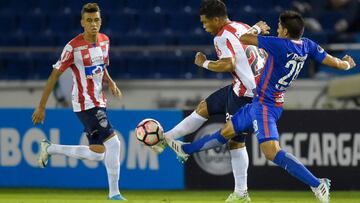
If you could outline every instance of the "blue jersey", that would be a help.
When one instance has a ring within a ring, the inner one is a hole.
[[[281,107],[284,101],[284,95],[286,90],[298,76],[307,58],[310,57],[321,63],[323,61],[327,54],[320,46],[311,40],[306,38],[297,41],[284,38],[260,36],[258,36],[258,44],[259,48],[262,48],[267,51],[268,55],[267,61],[262,73],[257,89],[257,95],[254,99],[254,102],[258,102],[262,104]]]

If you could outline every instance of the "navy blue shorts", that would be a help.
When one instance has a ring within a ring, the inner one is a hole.
[[[226,120],[229,120],[239,109],[247,104],[251,103],[253,98],[249,97],[240,97],[235,94],[232,88],[232,85],[228,85],[218,90],[205,99],[206,100],[209,116],[222,114],[226,116]],[[237,136],[232,139],[234,141],[241,142],[245,142],[245,136],[249,134],[249,133],[244,132]]]
[[[89,142],[89,145],[102,145],[105,140],[111,135],[115,132],[114,131],[111,124],[110,123],[107,118],[106,109],[100,107],[96,107],[94,108],[79,112],[76,112],[76,114],[84,126],[84,132],[85,132]]]

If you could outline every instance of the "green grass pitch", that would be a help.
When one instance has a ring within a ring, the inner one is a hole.
[[[48,203],[60,203],[85,203],[110,202],[106,199],[107,195],[107,190],[97,190],[45,189],[18,189],[14,188],[10,189],[0,189],[0,203]],[[229,193],[229,191],[162,191],[157,190],[153,191],[141,191],[125,190],[121,193],[127,198],[129,203],[212,203],[223,202]],[[293,192],[287,191],[250,191],[252,202],[257,203],[267,203],[271,202],[276,203],[306,203],[317,202],[311,191],[297,191]],[[331,203],[360,203],[360,191],[333,191],[331,194]]]

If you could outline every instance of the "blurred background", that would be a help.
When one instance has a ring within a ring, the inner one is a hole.
[[[216,59],[213,44],[213,37],[204,31],[199,20],[198,9],[200,0],[107,0],[98,2],[101,8],[103,21],[102,31],[110,37],[111,43],[110,59],[111,63],[109,70],[113,78],[119,82],[125,96],[121,102],[110,100],[109,108],[193,108],[199,100],[230,81],[232,75],[225,73],[214,73],[194,66],[194,56],[197,51],[204,51],[210,59]],[[39,92],[52,69],[51,65],[57,61],[65,44],[82,31],[80,24],[80,10],[87,1],[79,0],[60,0],[52,1],[44,0],[14,1],[0,0],[0,18],[2,22],[0,45],[0,92],[2,96],[0,106],[32,107],[40,96]],[[271,34],[276,35],[277,24],[279,13],[286,9],[297,10],[304,15],[306,22],[305,36],[310,38],[322,45],[331,53],[339,57],[350,53],[358,62],[360,58],[359,32],[360,4],[358,0],[308,0],[304,1],[278,0],[261,1],[257,0],[226,0],[230,20],[239,21],[252,25],[261,20],[265,20],[271,27]],[[294,89],[290,90],[287,96],[286,108],[354,108],[358,106],[350,100],[345,102],[337,100],[350,95],[331,95],[327,88],[330,82],[336,78],[356,75],[360,70],[356,68],[347,72],[330,69],[311,62],[305,66],[300,74],[300,79]],[[70,85],[61,84],[56,99],[68,98]],[[50,100],[49,106],[61,106],[65,103]]]
[[[110,120],[117,129],[122,142],[121,173],[121,187],[127,189],[223,189],[232,190],[233,180],[229,165],[229,153],[224,149],[210,150],[193,158],[184,166],[178,163],[170,149],[159,157],[134,139],[133,130],[137,123],[147,117],[156,118],[167,131],[194,109],[200,100],[205,98],[215,90],[231,82],[231,75],[226,73],[214,73],[193,65],[196,51],[202,51],[211,59],[216,59],[212,36],[203,30],[198,13],[200,0],[104,0],[98,1],[103,19],[101,31],[109,36],[111,41],[109,71],[125,95],[120,101],[108,94],[108,105]],[[67,72],[62,76],[53,95],[49,100],[46,124],[33,127],[30,119],[33,107],[38,104],[45,83],[65,44],[82,31],[80,24],[80,13],[82,6],[90,1],[78,0],[0,0],[0,140],[0,187],[107,188],[105,169],[101,164],[53,156],[49,168],[42,170],[37,167],[38,144],[43,137],[57,143],[67,144],[86,143],[80,123],[72,113],[69,105],[71,84],[67,82],[71,75]],[[339,71],[325,67],[310,61],[303,69],[293,87],[289,89],[286,97],[284,117],[280,121],[281,145],[298,157],[313,171],[335,180],[335,189],[360,189],[360,183],[352,181],[360,178],[358,173],[360,158],[360,135],[358,125],[360,100],[360,67],[349,71]],[[360,64],[360,0],[225,0],[230,19],[252,25],[263,19],[271,26],[271,35],[276,35],[278,16],[283,10],[292,9],[301,12],[305,18],[306,24],[305,36],[319,43],[330,53],[339,57],[349,54]],[[279,169],[271,166],[259,152],[256,141],[250,138],[247,145],[250,158],[249,185],[252,189],[304,189],[303,185],[287,176]],[[186,140],[191,141],[196,135],[211,132],[222,126],[224,119],[221,115],[210,121],[204,131],[196,132]],[[89,176],[95,178],[90,181]]]

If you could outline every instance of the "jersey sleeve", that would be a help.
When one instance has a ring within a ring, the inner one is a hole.
[[[214,44],[218,58],[220,59],[225,58],[231,58],[235,57],[235,53],[232,45],[228,39],[224,37],[215,37],[214,40]]]
[[[309,39],[307,39],[309,48],[309,53],[310,57],[311,57],[315,60],[320,63],[323,61],[327,54],[327,53],[321,46]]]
[[[271,55],[275,55],[279,54],[279,50],[283,50],[284,45],[282,40],[280,38],[269,36],[264,36],[258,35],[258,47],[263,49],[268,53]]]
[[[60,59],[53,65],[53,69],[54,68],[62,72],[63,72],[68,68],[74,63],[74,52],[72,46],[69,44],[67,44],[64,48],[61,55]]]

